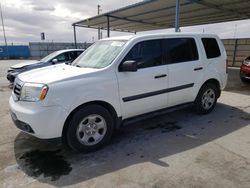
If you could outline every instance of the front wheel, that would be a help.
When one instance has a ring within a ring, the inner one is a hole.
[[[243,77],[240,77],[242,82],[245,83],[250,83],[250,80],[247,79]]]
[[[195,101],[195,106],[198,113],[202,114],[206,114],[210,112],[214,109],[215,105],[216,105],[217,99],[218,88],[213,84],[208,83],[201,88]]]
[[[101,106],[97,105],[89,105],[80,109],[74,114],[72,119],[69,125],[67,133],[67,141],[69,146],[73,149],[82,152],[88,152],[96,150],[105,145],[111,138],[114,128],[113,119],[108,110]]]

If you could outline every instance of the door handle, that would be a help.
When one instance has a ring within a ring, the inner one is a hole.
[[[154,77],[155,79],[162,78],[168,76],[165,74],[161,74],[163,75],[158,75]]]
[[[202,70],[204,68],[202,67],[196,67],[198,68],[194,68],[194,71]]]

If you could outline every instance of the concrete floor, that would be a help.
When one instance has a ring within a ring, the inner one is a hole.
[[[152,187],[156,188],[167,187],[241,187],[250,188],[250,85],[241,83],[238,77],[238,69],[230,69],[230,75],[228,87],[222,94],[214,111],[210,114],[201,116],[196,114],[191,107],[169,113],[165,115],[130,125],[124,128],[115,136],[110,145],[96,152],[87,154],[80,154],[53,144],[37,139],[19,131],[13,124],[10,118],[8,107],[8,101],[11,91],[5,78],[7,68],[17,61],[0,61],[0,179],[0,187],[60,187],[64,186],[77,187],[105,187],[109,188],[116,187]]]

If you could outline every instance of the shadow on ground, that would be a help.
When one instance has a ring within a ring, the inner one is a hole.
[[[201,116],[194,113],[190,107],[164,115],[124,127],[113,139],[109,145],[102,149],[93,153],[83,154],[76,153],[68,149],[65,149],[60,146],[56,146],[22,133],[17,136],[15,140],[14,150],[17,163],[22,171],[41,182],[50,184],[58,187],[71,185],[125,168],[129,166],[145,162],[150,162],[163,167],[168,168],[169,164],[159,159],[194,148],[207,143],[213,140],[224,136],[250,124],[250,115],[241,109],[225,105],[219,103],[214,111],[210,114]]]

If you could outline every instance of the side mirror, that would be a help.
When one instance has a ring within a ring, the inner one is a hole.
[[[137,70],[137,62],[132,60],[129,60],[124,62],[120,65],[119,70],[121,72],[136,72]]]
[[[52,64],[56,64],[58,62],[58,58],[57,60],[56,58],[52,60]]]

